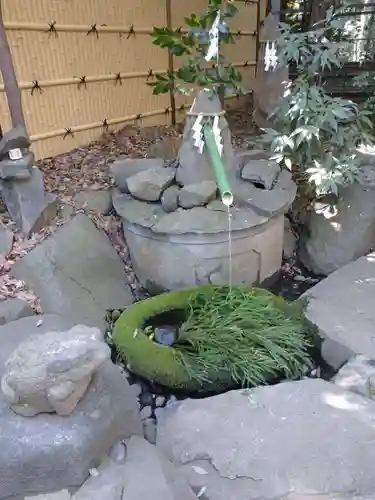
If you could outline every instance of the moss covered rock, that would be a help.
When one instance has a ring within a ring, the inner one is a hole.
[[[133,373],[150,381],[176,390],[185,390],[191,392],[203,390],[212,390],[227,387],[232,383],[230,373],[215,373],[214,378],[206,383],[203,388],[201,383],[192,377],[188,369],[181,364],[176,358],[176,350],[171,346],[166,346],[156,343],[147,336],[142,327],[148,318],[170,310],[187,308],[191,295],[197,291],[209,297],[213,294],[217,287],[209,285],[183,289],[171,292],[167,292],[134,304],[128,307],[121,315],[117,321],[112,336],[115,344],[121,356]]]
[[[150,339],[143,328],[148,319],[167,311],[187,309],[193,294],[198,293],[209,299],[220,287],[213,285],[204,285],[198,287],[188,288],[176,291],[164,293],[129,306],[121,315],[117,321],[112,335],[115,344],[121,356],[131,372],[150,381],[174,390],[184,390],[188,392],[198,392],[219,391],[227,389],[235,384],[227,365],[227,370],[215,370],[205,376],[203,381],[193,376],[194,366],[181,362],[181,353],[176,348],[159,344]],[[267,297],[267,303],[282,312],[284,316],[297,321],[298,330],[302,333],[306,330],[301,320],[301,308],[290,305],[282,298],[262,289],[245,287],[235,287],[243,289],[241,291],[255,293],[257,297]],[[223,366],[219,361],[217,366]]]

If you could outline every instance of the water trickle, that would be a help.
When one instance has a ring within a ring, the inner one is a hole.
[[[231,291],[232,285],[232,214],[230,209],[230,205],[227,206],[228,214],[228,250],[229,258],[228,262],[229,268],[229,287]]]

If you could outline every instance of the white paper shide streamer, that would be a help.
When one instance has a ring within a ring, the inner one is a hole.
[[[218,115],[212,117],[201,114],[197,118],[193,126],[193,131],[194,145],[198,150],[201,155],[203,153],[205,141],[204,142],[203,127],[206,122],[212,122],[212,129],[217,147],[220,155],[222,155],[223,147],[221,132],[219,125],[220,116]],[[219,25],[221,18],[221,12],[219,10],[209,32],[210,43],[205,58],[206,61],[210,61],[215,58],[218,62],[219,54]]]
[[[206,61],[210,61],[214,58],[218,58],[219,52],[219,27],[221,16],[221,11],[219,10],[211,28],[209,32],[210,43],[209,45],[207,54],[205,58]]]
[[[193,136],[194,140],[194,145],[202,155],[204,147],[203,124],[202,123],[203,119],[203,115],[199,115],[196,120],[193,126],[193,130],[194,132]]]
[[[266,72],[270,71],[274,71],[277,67],[278,62],[277,49],[276,42],[274,41],[267,41],[265,48],[265,53],[264,60],[265,70]]]

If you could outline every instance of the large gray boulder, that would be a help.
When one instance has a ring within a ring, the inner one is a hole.
[[[327,275],[370,251],[375,245],[375,184],[363,183],[356,183],[345,188],[342,192],[333,213],[330,213],[326,204],[322,203],[318,205],[317,211],[311,212],[308,224],[308,234],[301,240],[299,256],[306,267],[317,274]]]
[[[94,376],[93,381],[84,397],[78,404],[75,410],[67,417],[55,415],[43,414],[28,418],[15,414],[0,397],[0,447],[2,451],[0,458],[0,500],[12,495],[40,493],[81,486],[87,477],[91,468],[98,466],[112,445],[121,440],[137,434],[142,436],[142,430],[137,400],[119,369],[110,362],[105,362]]]
[[[159,419],[157,447],[183,471],[196,492],[204,487],[204,498],[211,500],[250,500],[262,498],[304,498],[308,495],[326,495],[331,499],[340,491],[340,497],[367,495],[375,491],[375,478],[372,465],[375,458],[373,442],[375,418],[375,403],[358,395],[341,389],[332,384],[319,379],[307,379],[302,381],[281,383],[277,385],[246,390],[232,391],[221,395],[199,400],[186,400],[165,410],[163,419]]]
[[[362,354],[375,360],[375,332],[374,328],[375,320],[375,254],[370,254],[360,258],[336,271],[309,290],[305,295],[308,302],[306,313],[307,318],[317,327],[319,333],[323,340],[322,353],[324,360],[335,369],[339,368],[351,357],[357,354]]]
[[[120,440],[136,435],[142,435],[142,427],[136,397],[118,367],[114,366],[110,361],[106,361],[95,374],[92,382],[85,396],[68,417],[46,414],[42,414],[29,418],[18,415],[10,409],[6,400],[0,395],[0,480],[0,500],[15,495],[30,495],[70,488],[80,487],[89,474],[89,469],[98,465],[112,446]],[[53,315],[23,318],[0,327],[1,348],[0,353],[0,378],[4,374],[5,362],[20,343],[37,333],[41,334],[51,331],[63,331],[72,326],[68,319]]]
[[[57,230],[54,234],[16,262],[12,268],[12,275],[28,284],[39,298],[44,312],[60,314],[70,318],[73,323],[104,328],[104,320],[107,309],[120,309],[132,303],[132,295],[129,287],[126,283],[125,269],[123,263],[105,234],[97,228],[87,215],[79,214]]]

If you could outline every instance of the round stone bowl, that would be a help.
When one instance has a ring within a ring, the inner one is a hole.
[[[233,284],[251,285],[260,283],[276,274],[281,267],[284,227],[284,219],[282,214],[270,217],[258,214],[250,208],[232,209],[231,216],[231,244],[229,243],[228,214],[225,207],[220,210],[212,210],[205,207],[198,207],[168,214],[160,213],[161,209],[157,206],[149,208],[154,211],[153,215],[144,218],[132,217],[131,211],[123,210],[123,229],[134,270],[140,283],[151,292],[171,290],[208,283],[217,284],[228,283],[231,275]],[[128,202],[134,207],[134,203],[142,204],[143,213],[146,204],[132,200]]]
[[[212,391],[217,392],[233,387],[234,383],[229,372],[218,371],[208,377],[206,381],[202,382],[192,377],[188,369],[176,360],[174,347],[160,344],[149,338],[146,334],[144,328],[148,320],[162,313],[187,310],[191,295],[198,291],[208,297],[212,296],[217,287],[210,285],[198,286],[161,294],[136,303],[126,308],[117,321],[112,334],[113,340],[118,351],[129,371],[151,382],[170,389],[190,393],[204,393]]]

